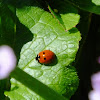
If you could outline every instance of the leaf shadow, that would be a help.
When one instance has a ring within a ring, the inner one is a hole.
[[[34,34],[32,33],[31,32],[27,27],[20,23],[17,17],[16,18],[16,31],[17,29],[16,34],[16,38],[15,43],[14,50],[16,54],[18,59],[19,59],[21,49],[24,44],[30,41],[34,38]]]
[[[0,29],[0,35],[2,35],[0,38],[0,44],[5,44],[11,46],[14,50],[18,60],[19,58],[21,49],[24,44],[30,41],[34,38],[34,34],[32,33],[31,32],[27,27],[20,23],[19,19],[16,17],[16,11],[14,6],[12,11],[11,9],[10,9],[7,4],[3,3],[5,4],[2,4],[2,12],[0,12],[2,15],[1,17],[3,18],[1,18],[2,22],[0,27],[1,31]],[[12,23],[9,23],[9,21],[10,19]],[[5,0],[8,1],[10,0]]]
[[[6,45],[4,44],[9,45],[12,47],[13,46],[14,36],[14,30],[13,25],[14,27],[13,17],[13,13],[8,9],[7,5],[5,5],[1,3],[0,6],[0,45]]]
[[[73,27],[73,28],[69,30],[70,34],[74,34],[78,32],[78,29],[75,27]]]

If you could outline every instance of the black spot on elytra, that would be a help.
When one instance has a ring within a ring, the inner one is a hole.
[[[45,54],[45,52],[42,53]]]
[[[46,60],[46,58],[43,59]]]

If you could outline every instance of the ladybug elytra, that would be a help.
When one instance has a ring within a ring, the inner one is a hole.
[[[41,51],[37,56],[36,59],[39,63],[43,64],[47,64],[51,63],[55,56],[55,55],[52,51],[48,50],[43,50],[45,51]]]

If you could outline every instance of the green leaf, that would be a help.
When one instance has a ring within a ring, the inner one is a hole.
[[[80,32],[75,28],[73,28],[70,30],[66,32],[63,28],[61,24],[59,24],[57,20],[49,13],[37,7],[33,7],[29,6],[31,7],[26,7],[17,9],[17,16],[22,24],[23,24],[31,31],[34,36],[33,40],[25,44],[22,49],[20,55],[20,59],[18,64],[18,68],[19,67],[30,75],[49,87],[61,95],[65,95],[68,99],[69,98],[73,95],[76,90],[78,86],[78,82],[79,82],[77,74],[74,68],[75,67],[68,67],[68,65],[72,63],[75,59],[76,54],[79,47],[79,42],[81,38],[80,36]],[[15,96],[17,100],[20,98],[22,100],[34,99],[39,100],[44,100],[44,98],[39,95],[42,93],[38,93],[38,94],[33,91],[32,91],[27,87],[23,85],[14,79],[12,77],[11,82],[11,91],[7,92],[5,92],[6,95],[10,97],[11,100],[13,100]],[[54,63],[48,65],[44,65],[37,62],[35,58],[38,53],[43,50],[46,50],[44,49],[49,49],[55,53],[56,57]],[[48,99],[54,100],[53,96]],[[20,77],[20,74],[17,74],[16,77]],[[43,85],[39,84],[38,87],[40,87]],[[25,80],[27,79],[23,79],[21,80]],[[49,97],[44,97],[47,98]]]
[[[78,10],[74,7],[68,3],[67,3],[63,1],[63,2],[59,0],[59,2],[57,2],[57,0],[53,1],[52,9],[51,8],[49,5],[49,9],[54,16],[54,17],[58,19],[59,21],[63,26],[66,30],[68,30],[74,27],[78,24],[80,17],[78,14]],[[53,8],[55,10],[56,8],[57,12],[55,12],[52,10]]]
[[[92,0],[92,1],[95,5],[100,6],[100,0]]]
[[[13,99],[16,97],[16,99],[21,98],[25,98],[21,100],[26,100],[26,98],[33,98],[33,99],[37,98],[37,97],[34,96],[38,96],[38,98],[38,99],[36,100],[41,100],[42,97],[42,100],[46,99],[44,100],[57,100],[55,99],[60,100],[69,100],[67,99],[66,99],[62,96],[52,90],[53,89],[48,88],[48,86],[42,83],[26,73],[20,69],[19,68],[15,68],[17,69],[12,73],[12,75],[16,80],[17,78],[17,81],[13,79],[11,79],[12,83],[12,91],[8,92],[5,92],[6,95],[10,95],[8,96]],[[75,71],[74,67],[69,67],[67,70],[67,77],[69,82],[68,83],[68,89],[70,88],[72,90],[76,90],[76,89],[78,85],[78,83],[76,86],[76,84],[78,80],[77,75]],[[67,91],[67,94],[70,94],[70,91]],[[26,95],[26,92],[31,92],[30,93],[29,95],[29,93]],[[70,81],[69,80],[71,78],[73,79]],[[72,86],[70,86],[70,84],[71,82]],[[25,91],[25,89],[27,90],[28,88],[28,91]],[[39,94],[39,96],[37,95],[35,94]],[[26,86],[29,88],[24,87]],[[19,75],[20,77],[17,76]],[[16,83],[16,87],[15,85]],[[30,97],[28,97],[26,96],[28,96]],[[19,83],[20,82],[22,83]]]
[[[68,2],[65,3],[69,2],[74,5],[82,9],[96,14],[100,14],[100,0],[63,0]]]

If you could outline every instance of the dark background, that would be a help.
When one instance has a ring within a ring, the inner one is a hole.
[[[100,71],[100,65],[97,60],[100,55],[100,16],[98,15],[92,14],[91,17],[91,21],[89,29],[88,33],[87,31],[88,35],[86,37],[83,35],[82,35],[83,37],[81,42],[82,42],[82,40],[83,42],[85,37],[85,42],[84,41],[83,45],[81,53],[81,56],[76,67],[77,67],[77,69],[80,81],[78,90],[77,91],[72,97],[71,100],[89,100],[88,98],[88,94],[90,90],[92,90],[91,82],[91,78],[90,80],[92,74],[97,72]],[[81,33],[81,31],[83,32],[80,27],[78,27]],[[78,54],[80,51],[79,49],[79,51]],[[81,43],[79,43],[81,44],[83,43]],[[85,29],[84,30],[85,32]]]

